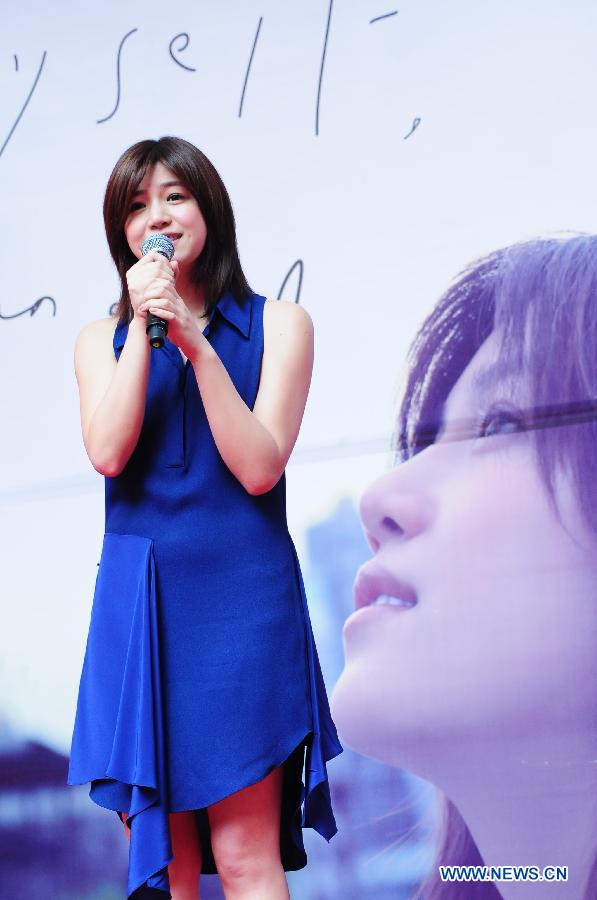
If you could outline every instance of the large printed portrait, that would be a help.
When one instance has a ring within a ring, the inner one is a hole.
[[[420,896],[433,898],[466,896],[467,885],[442,883],[439,865],[535,866],[523,896],[595,897],[597,892],[595,811],[597,788],[597,237],[580,235],[523,242],[495,252],[471,264],[446,291],[420,329],[411,348],[409,376],[395,429],[396,465],[370,485],[360,499],[360,518],[374,557],[357,570],[354,611],[344,625],[345,668],[335,687],[332,708],[342,736],[355,750],[431,781],[442,792],[443,822],[435,862]],[[567,884],[548,884],[554,866],[567,866]],[[500,896],[496,887],[482,882],[483,896]]]

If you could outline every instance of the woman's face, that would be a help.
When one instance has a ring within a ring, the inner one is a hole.
[[[132,202],[125,224],[125,235],[131,251],[137,258],[141,258],[141,247],[144,240],[152,234],[165,233],[172,238],[174,245],[174,257],[181,267],[189,266],[198,258],[204,247],[207,236],[207,228],[197,201],[185,185],[180,182],[177,176],[159,161],[145,175]]]
[[[410,605],[368,605],[350,615],[344,627],[345,668],[332,693],[332,712],[342,738],[357,751],[426,776],[441,756],[445,760],[470,752],[544,758],[570,755],[565,743],[595,728],[597,681],[597,557],[594,540],[582,527],[569,484],[559,475],[557,494],[565,529],[555,516],[536,468],[529,432],[509,433],[517,407],[529,406],[521,381],[492,382],[481,392],[473,378],[498,358],[500,346],[495,332],[481,347],[448,396],[437,442],[373,482],[361,498],[360,514],[374,557],[358,570],[355,589],[368,603],[380,594],[403,596]],[[458,420],[468,420],[478,436],[456,441]]]

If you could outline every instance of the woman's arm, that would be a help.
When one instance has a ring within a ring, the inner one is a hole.
[[[74,358],[76,375],[79,388],[82,431],[85,448],[93,467],[101,474],[112,477],[120,474],[136,446],[143,423],[150,358],[150,346],[141,321],[136,316],[130,323],[127,337],[118,363],[115,358],[112,343],[115,323],[113,319],[105,319],[90,323],[81,330],[76,341]]]
[[[266,301],[264,308],[264,348],[258,394],[252,412],[238,393],[223,363],[204,336],[190,358],[214,440],[225,463],[250,494],[261,494],[271,489],[281,477],[298,436],[310,385],[313,365],[314,341],[312,320],[304,308],[289,301]]]

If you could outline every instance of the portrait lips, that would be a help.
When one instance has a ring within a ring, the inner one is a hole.
[[[396,608],[410,608],[417,604],[417,594],[413,587],[405,581],[394,574],[374,560],[366,563],[358,569],[354,584],[354,596],[355,608],[359,609],[372,604],[381,596],[390,597],[402,601],[402,605],[397,605]]]
[[[345,634],[360,622],[373,617],[380,617],[405,612],[417,605],[418,600],[416,592],[411,585],[388,570],[377,561],[373,560],[366,563],[359,568],[355,579],[353,591],[355,610],[347,619],[344,625],[343,634]]]

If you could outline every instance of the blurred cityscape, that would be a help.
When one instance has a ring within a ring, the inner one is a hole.
[[[128,841],[114,813],[94,804],[88,797],[89,786],[67,786],[68,756],[16,733],[0,709],[0,900],[124,900],[128,860]],[[432,862],[437,811],[432,787],[403,771],[385,766],[347,749],[327,766],[338,831],[329,844],[310,828],[303,831],[309,862],[305,869],[287,874],[292,900],[400,900],[412,897]],[[306,534],[306,556],[301,562],[311,618],[328,694],[343,669],[342,624],[353,609],[352,586],[357,568],[371,556],[353,500],[341,499],[330,516],[309,528]],[[218,876],[201,876],[201,900],[224,900]]]

